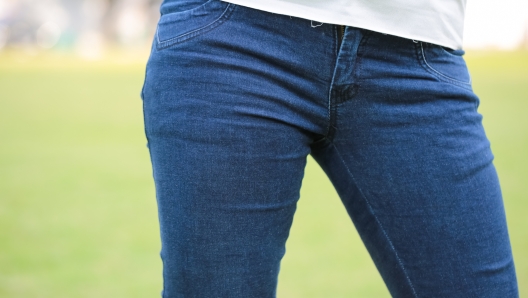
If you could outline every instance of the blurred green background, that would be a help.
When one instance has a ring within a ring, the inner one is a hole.
[[[51,52],[30,56],[13,52],[1,52],[0,57],[0,297],[158,297],[162,286],[155,196],[146,142],[143,132],[140,92],[143,79],[146,55],[127,55],[114,53],[99,61],[83,61],[75,57]],[[335,192],[322,172],[310,158],[298,208],[280,275],[278,296],[283,298],[308,297],[389,297],[387,290],[358,237]],[[474,82],[474,89],[481,99],[480,111],[496,157],[495,162],[502,184],[521,295],[528,296],[528,175],[528,73],[528,51],[506,52],[481,52],[468,52],[466,57]]]

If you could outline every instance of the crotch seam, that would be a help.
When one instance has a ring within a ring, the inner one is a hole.
[[[333,142],[329,144],[334,147],[336,154],[342,163],[346,170],[352,182],[357,188],[360,196],[365,202],[370,213],[374,218],[377,224],[382,232],[397,260],[398,264],[403,272],[406,280],[407,280],[409,287],[410,287],[415,298],[418,298],[418,296],[406,270],[401,259],[398,254],[393,244],[383,226],[377,217],[369,201],[365,195],[356,181],[349,168],[339,152],[339,151]]]

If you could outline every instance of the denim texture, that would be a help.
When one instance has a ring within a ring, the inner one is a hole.
[[[478,113],[479,98],[472,91],[470,77],[461,51],[454,51],[435,45],[347,26],[342,40],[337,26],[252,9],[216,0],[165,0],[147,68],[143,93],[145,127],[152,161],[161,230],[164,287],[162,297],[275,297],[280,263],[295,211],[307,156],[311,154],[330,178],[374,262],[393,297],[519,297],[499,182],[492,162],[493,156]]]

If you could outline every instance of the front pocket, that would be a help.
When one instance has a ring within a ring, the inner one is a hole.
[[[157,49],[160,50],[203,34],[219,26],[229,18],[234,9],[235,5],[230,3],[217,0],[210,0],[193,9],[163,14],[159,20],[156,35]]]
[[[416,45],[420,63],[428,72],[440,80],[466,87],[470,87],[471,83],[471,78],[465,62],[463,58],[464,51],[460,50],[448,50],[438,45],[422,42],[418,42]]]

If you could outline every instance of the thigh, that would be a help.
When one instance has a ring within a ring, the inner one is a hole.
[[[280,261],[284,253],[284,247],[295,210],[307,155],[309,151],[306,135],[294,127],[256,114],[250,102],[260,100],[254,97],[239,98],[228,94],[238,90],[212,90],[205,87],[194,86],[188,81],[173,85],[170,81],[156,83],[148,81],[145,90],[145,124],[155,181],[162,245],[162,255],[164,271],[164,297],[274,297]],[[222,79],[218,77],[214,82],[221,83]]]
[[[295,44],[291,42],[292,28],[309,25],[309,21],[263,13],[214,0],[197,7],[202,13],[175,10],[165,7],[147,69],[147,74],[143,92],[145,124],[155,180],[161,233],[164,274],[164,297],[274,297],[279,267],[298,197],[312,131],[319,129],[326,116],[325,102],[310,101],[314,92],[326,93],[327,89],[314,87],[318,83],[307,81],[303,74],[317,69],[312,57],[299,58],[309,44]],[[322,46],[318,45],[310,55],[316,55]],[[319,32],[306,31],[319,38]]]
[[[440,47],[380,34],[372,34],[357,52],[360,59],[354,79],[358,89],[355,95],[336,106],[336,132],[332,139],[314,150],[314,155],[331,178],[375,263],[394,297],[518,297],[515,274],[499,183],[492,161],[493,156],[481,122],[482,117],[477,111],[478,99],[472,91],[466,68],[460,53],[451,53]]]

